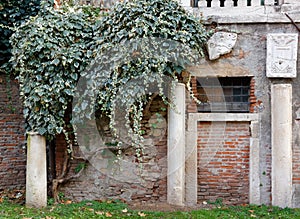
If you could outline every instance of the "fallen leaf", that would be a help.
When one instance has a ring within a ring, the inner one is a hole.
[[[95,213],[98,215],[103,215],[105,213],[102,211],[96,211]]]
[[[250,217],[256,218],[256,215],[252,214],[251,213]]]
[[[142,212],[138,212],[138,215],[141,217],[145,217],[147,215]]]
[[[254,213],[254,210],[247,210],[251,213]]]
[[[112,217],[112,214],[110,212],[106,212],[105,215],[107,217]]]
[[[108,203],[112,203],[112,201],[110,200],[105,201]]]
[[[123,213],[127,213],[128,211],[128,209],[126,208],[122,210]]]
[[[67,200],[66,199],[65,204],[71,204],[73,202],[71,200]]]

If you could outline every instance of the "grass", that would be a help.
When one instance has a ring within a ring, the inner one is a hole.
[[[226,206],[218,207],[209,210],[207,209],[203,209],[186,212],[162,212],[138,211],[130,210],[127,205],[121,202],[109,202],[85,201],[77,203],[50,205],[45,208],[41,209],[27,208],[22,205],[14,204],[4,201],[0,205],[0,218],[32,219],[42,218],[46,219],[63,218],[69,219],[90,218],[111,218],[115,219],[122,218],[141,218],[186,219],[194,218],[197,219],[207,219],[220,218],[224,219],[229,218],[276,218],[285,219],[300,218],[300,209],[291,209],[287,208],[283,209],[277,207],[259,206],[252,205],[227,207]]]

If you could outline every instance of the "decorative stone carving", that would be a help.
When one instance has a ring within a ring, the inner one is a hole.
[[[207,45],[207,47],[209,55],[209,59],[212,60],[218,59],[220,56],[225,54],[230,53],[235,44],[237,40],[237,34],[235,33],[221,32],[217,32],[208,40]]]
[[[286,78],[295,78],[297,75],[296,65],[297,59],[298,37],[298,34],[286,34],[280,33],[282,34],[268,34],[267,39],[267,66],[266,64],[267,77]]]

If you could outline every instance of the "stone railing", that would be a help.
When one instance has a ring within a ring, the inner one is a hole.
[[[195,15],[201,17],[204,21],[209,23],[213,22],[222,23],[289,23],[292,21],[284,14],[288,13],[294,22],[300,22],[300,0],[177,0],[182,6]],[[74,0],[74,3],[91,5],[109,10],[117,1],[131,1],[129,0]]]
[[[237,8],[244,7],[252,7],[268,5],[279,5],[279,0],[195,0],[194,2],[194,6],[205,7],[222,7],[226,8],[233,7]]]
[[[202,17],[204,21],[208,22],[227,23],[289,23],[292,21],[285,15],[288,14],[292,18],[295,23],[300,21],[300,0],[179,0],[181,5],[185,7],[189,11],[193,13],[198,16]]]

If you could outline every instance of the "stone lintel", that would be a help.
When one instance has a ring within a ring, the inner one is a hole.
[[[241,121],[256,121],[259,119],[259,115],[254,113],[192,113],[190,114],[194,114],[192,118],[195,120],[200,121]]]
[[[244,68],[240,66],[233,65],[229,63],[225,63],[219,62],[214,63],[208,62],[210,63],[205,62],[205,63],[199,65],[193,66],[187,68],[187,72],[188,70],[192,76],[201,77],[242,77],[247,76],[245,77],[253,76],[248,69]]]

